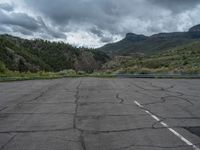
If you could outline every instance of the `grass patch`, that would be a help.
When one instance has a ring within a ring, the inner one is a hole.
[[[0,72],[0,82],[13,81],[31,80],[49,79],[56,79],[69,77],[73,78],[82,77],[95,77],[108,78],[113,77],[113,74],[110,72],[99,72],[87,73],[83,71],[79,71],[77,72],[71,69],[69,70],[65,70],[58,72],[48,72],[42,71],[35,73],[27,72],[9,71],[4,72]]]

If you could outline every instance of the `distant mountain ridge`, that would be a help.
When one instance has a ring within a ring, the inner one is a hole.
[[[188,32],[179,32],[165,33],[161,33],[155,34],[151,36],[139,35],[132,33],[127,33],[125,38],[115,43],[108,44],[98,49],[112,56],[121,55],[129,55],[133,53],[150,54],[167,50],[171,48],[179,46],[198,40],[200,40],[200,25],[196,25],[188,30]]]

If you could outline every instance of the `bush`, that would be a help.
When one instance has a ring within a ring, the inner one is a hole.
[[[76,76],[77,74],[75,70],[71,69],[67,70],[65,70],[58,72],[59,75],[66,76]]]
[[[7,69],[6,68],[4,64],[0,62],[0,73],[5,73]]]
[[[85,75],[88,74],[84,71],[78,71],[78,75]]]

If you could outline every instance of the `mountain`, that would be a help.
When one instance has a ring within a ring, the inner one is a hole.
[[[59,71],[67,69],[74,69],[77,71],[83,71],[92,72],[92,71],[100,68],[102,64],[106,62],[109,58],[105,53],[93,49],[81,48],[76,48],[68,44],[61,42],[53,42],[45,41],[40,39],[34,40],[20,39],[22,38],[15,37],[8,35],[0,35],[0,71],[7,69],[13,71],[17,71],[24,72],[29,71],[33,72],[42,71]]]
[[[104,64],[103,68],[112,72],[125,73],[143,73],[141,74],[150,73],[193,73],[197,74],[200,73],[200,41],[196,41],[191,43],[180,46],[163,52],[152,54],[154,55],[142,55],[120,56],[116,56],[110,61],[105,64]]]
[[[180,46],[197,40],[200,40],[200,25],[198,25],[191,28],[190,28],[188,32],[181,32],[165,33],[161,33],[150,36],[139,35],[132,33],[128,33],[124,39],[118,42],[110,44],[108,44],[98,49],[112,56],[121,55],[130,55],[135,53],[144,54],[152,54],[158,52],[164,51],[174,47]]]

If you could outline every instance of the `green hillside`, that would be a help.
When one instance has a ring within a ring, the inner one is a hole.
[[[186,45],[171,49],[167,51],[148,56],[137,55],[131,56],[119,56],[115,57],[112,61],[109,62],[104,65],[104,69],[108,70],[112,70],[113,72],[124,73],[200,73],[200,41],[198,41]]]

